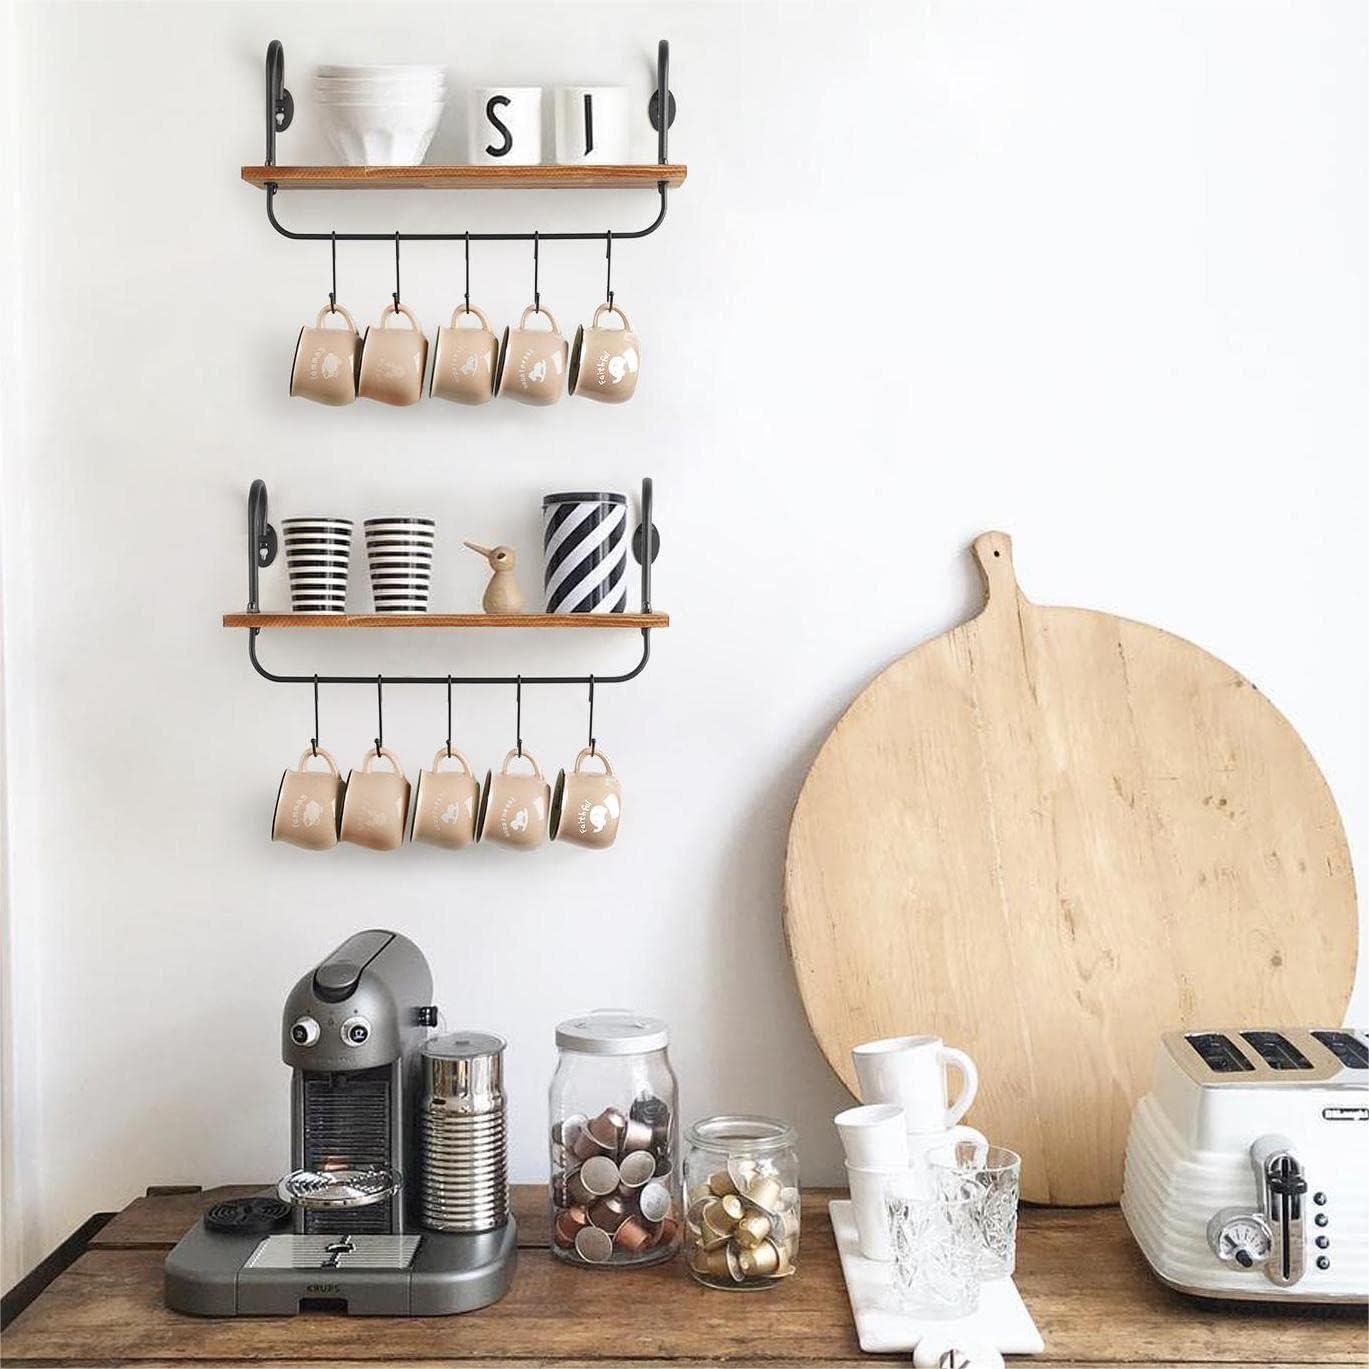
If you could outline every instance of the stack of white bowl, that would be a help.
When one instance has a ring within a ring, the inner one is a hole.
[[[315,100],[322,110],[326,135],[344,165],[415,165],[421,163],[441,121],[446,102],[445,69],[440,66],[418,65],[320,65],[314,87]]]

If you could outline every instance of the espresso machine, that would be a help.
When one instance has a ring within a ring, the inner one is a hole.
[[[165,1301],[173,1310],[205,1316],[280,1315],[321,1308],[366,1315],[441,1315],[473,1310],[499,1300],[511,1283],[516,1257],[516,1226],[508,1210],[501,1038],[476,1031],[433,1036],[437,1018],[428,963],[413,942],[390,930],[366,930],[351,937],[299,980],[284,1003],[281,1054],[291,1070],[291,1169],[273,1190],[210,1208],[165,1260]]]

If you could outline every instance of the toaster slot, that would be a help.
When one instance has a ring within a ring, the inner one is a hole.
[[[1270,1069],[1275,1071],[1312,1070],[1312,1063],[1284,1035],[1275,1031],[1261,1030],[1242,1032],[1242,1036],[1258,1053]]]
[[[1352,1069],[1369,1069],[1369,1049],[1357,1036],[1347,1031],[1325,1030],[1314,1030],[1310,1034],[1329,1050],[1344,1067]]]
[[[1209,1032],[1186,1034],[1186,1039],[1211,1071],[1218,1073],[1250,1072],[1255,1068],[1227,1035]]]

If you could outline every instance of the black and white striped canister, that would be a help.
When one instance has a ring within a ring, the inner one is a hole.
[[[282,520],[281,525],[290,587],[292,611],[299,613],[345,613],[353,522],[349,519],[320,517],[300,517]]]
[[[543,500],[544,528],[544,582],[547,613],[616,613],[625,611],[627,602],[627,498],[619,493],[571,492],[546,495]]]
[[[373,599],[376,612],[427,612],[428,606],[436,523],[432,519],[415,517],[390,517],[365,520],[364,526]]]

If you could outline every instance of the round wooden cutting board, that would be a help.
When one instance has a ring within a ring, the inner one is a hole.
[[[1356,966],[1357,916],[1351,861],[1337,810],[1323,777],[1297,733],[1248,680],[1197,646],[1158,629],[1090,610],[1034,606],[1017,589],[1008,535],[989,532],[973,543],[987,589],[980,616],[912,651],[878,676],[855,701],[824,744],[803,786],[792,821],[786,865],[786,933],[807,1015],[827,1060],[854,1093],[853,1044],[902,1033],[935,1033],[972,1054],[981,1072],[979,1097],[965,1120],[1023,1155],[1023,1198],[1070,1206],[1116,1201],[1131,1107],[1147,1088],[1161,1031],[1188,1026],[1339,1026]]]

